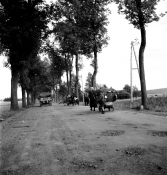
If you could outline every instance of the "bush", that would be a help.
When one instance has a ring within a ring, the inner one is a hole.
[[[126,92],[125,90],[120,90],[122,91],[118,91],[117,95],[118,93],[117,98],[118,99],[126,99],[130,98],[130,93]]]
[[[3,101],[7,102],[11,101],[11,98],[9,96],[7,99],[6,97]],[[23,100],[21,99],[21,98],[17,100],[19,101]]]
[[[141,91],[135,91],[137,90],[133,91],[133,97],[137,97],[135,98],[140,97],[141,97]]]
[[[9,97],[7,98],[6,98],[2,101],[7,101],[5,102],[10,101],[11,101],[11,98]]]

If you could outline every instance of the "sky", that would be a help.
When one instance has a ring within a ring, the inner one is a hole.
[[[108,35],[110,38],[109,43],[107,47],[103,49],[101,53],[98,53],[98,63],[97,84],[104,84],[117,90],[122,90],[125,85],[128,84],[130,85],[130,67],[131,47],[131,43],[136,38],[140,41],[140,31],[134,28],[132,24],[129,24],[129,21],[125,19],[125,15],[119,15],[117,12],[117,7],[114,3],[110,5],[111,13],[108,18],[109,20],[109,24],[107,27],[108,31]],[[163,88],[167,88],[167,38],[167,16],[162,18],[157,22],[149,23],[146,29],[146,38],[147,42],[144,57],[144,58],[146,85],[147,90]],[[10,96],[11,88],[11,74],[8,68],[3,67],[3,61],[4,57],[0,56],[0,83],[1,81],[0,90],[0,100]],[[82,79],[80,78],[81,85],[85,86],[85,81],[89,72],[93,73],[93,69],[90,65],[91,61],[85,58],[83,60],[84,67],[79,74],[82,75]],[[132,78],[133,86],[137,86],[140,90],[140,84],[138,72],[137,70],[133,70]],[[167,1],[161,1],[157,7],[157,13],[165,12],[167,8]],[[135,45],[135,51],[138,59],[139,45]],[[133,68],[136,68],[136,64],[134,54],[132,60],[133,64]],[[21,98],[21,91],[18,87],[18,97]]]

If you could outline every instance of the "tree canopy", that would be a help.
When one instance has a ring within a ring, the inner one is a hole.
[[[0,4],[0,32],[1,54],[3,51],[8,58],[8,64],[10,64],[11,72],[12,76],[11,83],[11,110],[18,110],[17,93],[17,87],[19,72],[22,68],[26,66],[29,60],[34,59],[37,55],[38,52],[41,45],[41,41],[47,26],[48,18],[47,20],[48,13],[48,9],[43,0],[30,1],[14,0],[16,1],[10,0],[6,1],[2,0]]]

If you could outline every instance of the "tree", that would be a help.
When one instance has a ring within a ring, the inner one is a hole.
[[[137,87],[135,86],[133,86],[133,97],[137,97],[136,98],[141,96],[141,94]]]
[[[50,68],[47,60],[45,59],[42,61],[39,56],[35,58],[30,60],[22,69],[20,72],[19,83],[22,89],[22,106],[24,107],[32,105],[35,103],[35,100],[37,96],[40,92],[45,91],[45,90],[50,91],[52,86],[51,80]],[[25,96],[25,91],[27,94],[27,103],[26,105]],[[30,100],[30,96],[31,94],[31,98]]]
[[[65,98],[68,93],[68,90],[66,86],[65,85],[61,85],[59,91],[59,95],[62,96],[63,100],[63,102]]]
[[[61,38],[61,46],[62,46],[63,42],[66,47],[61,47],[62,49],[66,48],[67,53],[70,53],[71,55],[75,55],[76,61],[75,60],[76,66],[75,64],[76,74],[76,86],[78,86],[79,70],[79,55],[84,55],[88,57],[92,54],[94,54],[94,72],[92,78],[92,86],[95,86],[97,70],[97,53],[101,51],[102,47],[103,46],[107,44],[107,38],[108,40],[107,34],[106,36],[107,31],[105,27],[106,26],[108,22],[106,17],[108,12],[109,12],[106,6],[110,1],[111,0],[100,0],[102,1],[94,0],[96,1],[89,0],[85,1],[81,0],[73,0],[75,1],[67,0],[58,0],[57,2],[56,9],[58,9],[61,19],[59,23],[61,23],[64,29],[64,30],[59,29],[61,30],[60,34],[63,30],[63,36],[62,38],[62,35],[58,35],[59,38]],[[76,88],[76,93],[78,97],[78,88]],[[56,19],[58,15],[56,14],[56,18],[54,19]],[[56,27],[59,24],[55,24]],[[67,50],[70,46],[70,49]]]
[[[97,89],[101,89],[106,90],[109,88],[104,84],[101,84],[97,83],[96,86]]]
[[[86,89],[90,89],[88,88],[92,87],[92,73],[89,72],[87,77],[86,80],[85,85]]]
[[[125,14],[127,20],[129,20],[131,24],[133,24],[135,28],[139,29],[141,34],[141,42],[139,52],[139,70],[140,74],[141,94],[142,104],[146,110],[147,108],[147,98],[146,83],[145,79],[144,60],[144,53],[146,45],[146,29],[145,29],[147,24],[153,22],[153,21],[157,21],[159,20],[159,16],[156,13],[156,9],[155,7],[160,0],[115,0],[115,1],[118,5],[118,9],[119,13],[121,13]]]
[[[130,98],[130,93],[129,93],[124,90],[119,91],[117,92],[118,96],[118,99],[126,99]]]
[[[57,85],[61,83],[61,78],[66,69],[66,65],[67,61],[66,63],[67,60],[61,55],[61,51],[58,49],[53,46],[55,45],[51,45],[47,44],[49,45],[46,47],[48,47],[47,51],[49,56],[50,62],[50,71],[52,88],[55,92],[55,84],[56,86],[56,92],[54,93],[58,94],[57,91]]]
[[[131,87],[127,84],[126,84],[123,89],[125,91],[129,93],[130,95],[131,91]]]
[[[20,0],[7,0],[9,1],[2,0],[0,6],[1,7],[0,14],[0,33],[1,49],[8,57],[8,64],[10,64],[11,70],[11,110],[17,110],[18,108],[17,93],[17,89],[19,73],[24,63],[30,59],[32,59],[32,55],[40,48],[41,42],[42,37],[46,28],[47,20],[47,11],[43,3],[43,0],[29,1],[28,2]],[[43,4],[43,6],[39,5]]]
[[[55,26],[54,27],[53,31],[55,36],[55,41],[59,43],[59,50],[61,54],[62,55],[64,56],[65,66],[65,68],[67,80],[68,93],[71,94],[71,77],[72,71],[73,65],[72,67],[75,51],[75,40],[73,34],[73,24],[72,26],[68,20],[67,21],[63,21],[57,22]]]
[[[132,90],[133,88],[133,97],[137,97],[136,98],[140,96],[140,92],[136,86],[133,86]],[[125,91],[129,93],[130,95],[131,93],[131,87],[127,84],[126,84],[123,89]]]
[[[66,61],[66,71],[67,79],[69,94],[71,93],[71,75],[73,58],[74,54],[76,58],[75,64],[76,74],[76,86],[78,87],[79,66],[78,67],[79,57],[79,49],[80,45],[79,38],[79,34],[80,30],[78,28],[78,21],[75,17],[77,16],[75,16],[77,12],[76,11],[75,0],[74,2],[66,1],[59,1],[55,4],[60,8],[58,8],[61,15],[61,20],[55,24],[54,29],[55,39],[59,42],[62,53],[65,57]],[[70,83],[68,83],[68,73],[70,73]],[[78,88],[77,89],[76,87],[76,92],[78,98]],[[70,3],[70,7],[69,5]]]
[[[110,91],[116,91],[114,88],[110,87],[109,90]]]
[[[83,39],[84,39],[83,45],[82,47],[84,51],[87,55],[93,52],[94,58],[92,62],[92,65],[94,69],[94,71],[92,77],[92,86],[95,87],[96,87],[96,77],[98,70],[98,64],[97,53],[101,51],[103,47],[107,45],[107,40],[109,39],[107,35],[107,31],[106,27],[108,23],[107,16],[110,12],[108,8],[107,9],[107,4],[111,2],[110,0],[100,0],[102,1],[97,0],[91,1],[93,0],[86,0],[88,1],[83,1],[81,9],[81,29],[83,30],[82,35],[84,35]]]

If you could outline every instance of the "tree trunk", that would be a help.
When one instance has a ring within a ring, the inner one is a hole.
[[[144,62],[144,52],[146,45],[146,33],[144,25],[143,25],[140,30],[141,32],[141,43],[139,51],[139,71],[140,75],[141,91],[141,98],[142,104],[145,110],[146,108],[147,110],[147,97],[146,84],[145,77]]]
[[[31,104],[30,99],[30,92],[31,91],[27,90],[27,107],[30,107]]]
[[[35,95],[33,90],[31,93],[31,105],[34,106],[35,102],[35,98],[34,97]]]
[[[71,96],[72,92],[71,91],[72,87],[71,89],[72,83],[72,68],[73,60],[73,56],[72,54],[72,59],[70,61],[70,65],[69,78],[69,88],[70,86],[69,92],[71,93],[69,93]]]
[[[92,87],[96,88],[96,78],[98,66],[97,55],[97,49],[95,45],[94,50],[94,71],[92,77]]]
[[[78,56],[78,52],[76,55],[76,62],[75,66],[76,70],[76,79],[75,86],[76,84],[75,88],[76,87],[75,91],[76,89],[76,95],[79,100],[78,84],[78,75],[79,71],[78,66],[78,58],[79,60]]]
[[[70,94],[70,86],[69,79],[68,74],[69,76],[68,71],[68,69],[66,69],[66,76],[67,82],[68,94]]]
[[[54,104],[56,101],[56,91],[54,87]]]
[[[72,84],[72,70],[70,68],[69,75],[69,93],[71,96],[72,92],[72,86],[71,88]]]
[[[23,86],[22,89],[22,107],[25,108],[27,106],[26,103],[25,88]]]
[[[12,68],[11,71],[11,108],[9,109],[14,110],[18,110],[19,109],[17,96],[17,92],[18,78],[18,70],[14,68]]]
[[[56,101],[55,94],[55,82],[56,84],[55,79],[53,76],[53,89],[52,100],[55,104]]]
[[[56,85],[56,103],[58,103],[58,90]]]

